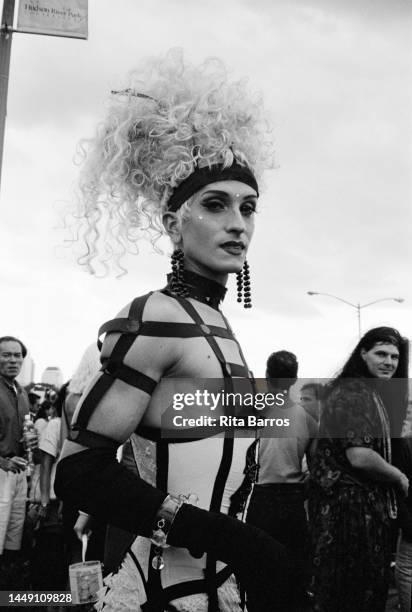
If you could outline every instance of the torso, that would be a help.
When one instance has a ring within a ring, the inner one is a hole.
[[[140,476],[155,486],[176,495],[196,494],[200,508],[229,513],[231,495],[239,488],[243,480],[247,448],[254,439],[254,432],[250,430],[250,437],[225,436],[225,432],[215,434],[212,428],[204,430],[203,439],[189,441],[161,439],[159,435],[165,413],[172,410],[171,388],[179,389],[177,381],[184,378],[184,392],[197,390],[203,379],[216,380],[220,390],[232,391],[236,389],[236,378],[230,375],[232,371],[238,376],[249,377],[249,372],[238,344],[221,312],[195,299],[185,299],[203,321],[194,325],[194,320],[175,298],[161,292],[153,292],[144,306],[141,329],[123,360],[124,364],[158,381],[149,402],[146,394],[117,380],[106,394],[89,421],[89,428],[107,435],[116,431],[120,439],[124,434],[124,416],[120,423],[117,412],[120,405],[130,416],[129,421],[138,426],[134,444],[137,449],[137,466]],[[185,549],[167,548],[165,554],[166,568],[160,572],[162,588],[203,578],[207,562],[206,556],[195,560]],[[150,562],[150,543],[147,539],[139,537],[131,547],[146,578],[152,573]],[[102,362],[109,358],[120,335],[112,332],[105,341],[102,353]],[[156,327],[148,322],[174,324],[156,336]],[[69,452],[78,451],[78,445],[72,441]],[[139,403],[139,397],[144,397],[146,403],[143,410]],[[127,316],[130,307],[126,307],[119,316]],[[220,562],[216,567],[217,573],[225,567]],[[195,405],[191,410],[196,415]],[[192,328],[189,334],[187,324]],[[81,404],[76,412],[81,412]],[[204,336],[209,333],[209,340]]]
[[[12,384],[8,383],[0,376],[0,456],[18,456],[23,454],[23,448],[21,443],[22,429],[25,414],[29,414],[29,402],[27,394],[25,390],[15,384],[13,390]]]
[[[273,431],[271,437],[266,437],[263,429],[259,446],[259,484],[282,483],[297,483],[303,480],[302,464],[304,456],[308,448],[310,441],[317,433],[315,421],[309,417],[303,408],[290,401],[287,406],[287,413],[294,427],[294,437],[273,437]]]

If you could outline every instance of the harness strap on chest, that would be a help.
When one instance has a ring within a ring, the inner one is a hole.
[[[236,342],[242,362],[247,371],[248,375],[252,382],[252,385],[255,389],[255,382],[253,372],[248,368],[247,363],[242,350],[241,346],[232,330],[232,329],[226,317],[225,317],[222,312],[221,315],[229,332],[231,335],[232,339]],[[232,374],[235,376],[238,374]]]
[[[220,364],[224,380],[224,389],[227,394],[233,391],[233,385],[232,372],[209,326],[205,323],[200,315],[193,305],[187,300],[177,296],[176,299],[189,316],[195,321],[216,357]],[[225,437],[223,445],[222,455],[220,464],[214,485],[211,499],[210,510],[219,512],[220,510],[225,484],[232,464],[234,440],[233,437]],[[217,559],[208,553],[206,560],[206,566],[205,570],[206,588],[208,596],[208,612],[218,612],[219,610],[217,590],[218,586],[216,567]],[[230,339],[235,339],[229,327],[228,331]]]
[[[177,296],[175,298],[187,313],[196,323],[201,331],[203,336],[206,340],[213,351],[221,366],[224,379],[230,379],[231,374],[227,366],[227,362],[218,344],[215,339],[209,326],[205,324],[202,318],[193,305],[186,299]]]
[[[98,333],[120,331],[121,335],[117,341],[108,359],[101,369],[102,373],[85,398],[81,406],[69,437],[70,439],[90,448],[101,446],[106,448],[110,445],[117,448],[118,444],[116,441],[91,431],[86,428],[94,411],[104,396],[111,387],[116,379],[118,379],[151,395],[157,385],[157,381],[123,363],[124,358],[139,334],[144,307],[151,293],[144,296],[134,299],[130,307],[128,317],[124,319],[114,319],[101,327]],[[116,327],[112,322],[116,320]]]

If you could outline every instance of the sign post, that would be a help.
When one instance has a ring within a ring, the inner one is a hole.
[[[4,0],[1,24],[0,37],[0,185],[1,183],[1,177],[4,141],[6,114],[7,116],[7,101],[10,61],[13,26],[15,0]]]
[[[15,0],[4,0],[0,36],[0,185],[4,144],[5,123],[7,112],[7,101],[12,35],[15,32],[27,33],[83,39],[88,39],[88,0],[20,0],[18,10],[17,29],[13,29]]]
[[[87,23],[88,19],[87,0],[20,0],[17,17],[17,32],[76,38],[87,39],[88,31]]]

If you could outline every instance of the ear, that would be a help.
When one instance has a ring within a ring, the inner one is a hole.
[[[366,361],[365,358],[365,356],[367,352],[363,347],[360,352],[360,355],[364,361]]]
[[[180,245],[182,240],[181,224],[175,212],[168,211],[163,214],[162,218],[162,222],[165,229],[170,238],[175,246]]]

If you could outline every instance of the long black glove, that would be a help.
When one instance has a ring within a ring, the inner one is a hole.
[[[58,498],[77,508],[90,514],[99,517],[109,523],[132,533],[150,537],[153,529],[154,519],[159,508],[167,494],[150,485],[117,462],[115,452],[108,449],[97,448],[83,451],[64,458],[57,464],[55,483],[55,491]]]
[[[253,609],[260,612],[287,612],[290,599],[289,595],[293,568],[284,548],[263,531],[222,514],[209,512],[184,503],[177,513],[169,534],[168,542],[175,546],[187,548],[195,556],[200,556],[205,552],[226,563],[232,568],[258,606]],[[139,478],[117,462],[112,452],[105,449],[90,449],[65,458],[59,462],[56,475],[55,488],[58,497],[83,510],[127,531],[148,537],[151,536],[156,514],[166,495]]]
[[[173,545],[187,548],[195,557],[206,552],[229,565],[240,580],[254,604],[253,610],[264,612],[287,612],[290,606],[293,575],[293,564],[285,548],[262,530],[225,515],[206,511],[185,503],[178,512],[169,532],[168,542]]]

